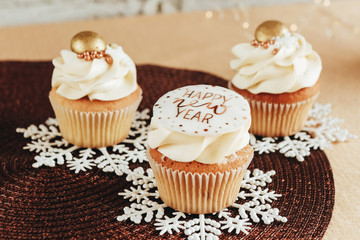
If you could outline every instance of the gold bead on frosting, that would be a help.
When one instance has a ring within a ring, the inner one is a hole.
[[[255,39],[260,42],[266,42],[277,36],[281,37],[285,35],[285,34],[289,32],[288,28],[282,22],[274,20],[270,20],[264,22],[259,25],[255,31]]]
[[[71,39],[71,43],[70,43],[72,51],[79,54],[82,53],[87,52],[91,52],[95,51],[96,52],[100,52],[106,49],[106,43],[104,39],[97,33],[90,31],[84,31],[78,33]]]

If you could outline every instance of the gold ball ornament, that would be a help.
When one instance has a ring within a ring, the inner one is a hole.
[[[262,23],[256,28],[255,33],[255,39],[260,42],[266,42],[277,36],[281,37],[285,35],[287,33],[289,33],[289,31],[285,24],[279,21],[274,20],[270,20]]]
[[[90,31],[85,31],[77,33],[73,38],[72,38],[70,43],[72,51],[79,54],[79,53],[96,51],[97,52],[104,51],[106,48],[106,43],[104,39],[97,33]]]

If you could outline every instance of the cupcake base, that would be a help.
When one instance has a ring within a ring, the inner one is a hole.
[[[131,125],[133,117],[141,101],[142,97],[140,96],[131,104],[121,109],[101,112],[81,111],[70,109],[58,103],[52,95],[50,94],[49,98],[57,119],[62,137],[70,143],[80,147],[95,148],[111,146],[116,144],[127,138]]]
[[[251,126],[249,131],[254,134],[262,136],[287,136],[292,135],[302,130],[306,121],[308,114],[318,95],[307,100],[295,103],[287,104],[268,103],[254,100],[247,99],[250,105],[252,122]]]
[[[239,89],[229,82],[228,87],[241,95],[249,102],[252,122],[249,131],[254,134],[262,136],[273,137],[279,137],[292,135],[302,130],[306,121],[309,111],[319,95],[320,87],[320,81],[319,81],[312,87],[304,88],[292,93],[274,94],[264,93],[254,94],[244,89]]]
[[[244,163],[236,168],[227,170],[220,172],[189,172],[176,170],[167,167],[156,161],[150,154],[150,149],[147,150],[147,156],[155,177],[160,197],[166,205],[179,211],[194,214],[203,214],[216,212],[220,211],[235,202],[240,188],[243,177],[253,157],[253,150],[251,147],[245,152],[238,151],[238,156],[241,160],[245,159]]]

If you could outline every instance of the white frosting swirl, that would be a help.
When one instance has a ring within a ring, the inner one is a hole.
[[[192,85],[176,89],[165,94],[155,103],[153,110],[153,115],[150,126],[151,130],[148,135],[149,148],[157,149],[160,153],[174,161],[185,162],[195,161],[206,164],[222,163],[226,161],[226,157],[239,151],[249,143],[249,130],[251,122],[250,108],[248,102],[240,95],[235,92],[225,88],[217,86],[203,85]]]
[[[302,35],[294,33],[288,34],[280,38],[276,38],[275,44],[271,45],[266,49],[260,46],[256,48],[249,43],[238,44],[232,48],[232,52],[238,59],[232,60],[230,63],[231,68],[237,71],[236,75],[232,78],[232,82],[238,89],[245,89],[255,94],[262,93],[267,93],[278,94],[288,92],[294,92],[303,88],[315,85],[322,69],[322,63],[318,54],[312,50],[312,46],[308,43]],[[278,53],[274,55],[273,52],[274,49],[279,49]]]
[[[107,101],[116,100],[128,96],[137,89],[136,74],[136,68],[134,63],[130,57],[123,51],[122,47],[112,43],[111,45],[107,46],[106,53],[110,55],[113,59],[113,64],[108,64],[105,60],[105,58],[95,59],[92,61],[87,61],[78,58],[76,53],[68,50],[62,50],[59,57],[53,59],[53,64],[55,67],[52,77],[52,87],[57,88],[57,93],[66,98],[74,100],[87,96],[91,100],[97,99],[98,100]]]
[[[188,135],[175,131],[163,127],[159,121],[153,118],[151,122],[151,130],[148,135],[149,146],[154,149],[158,147],[158,151],[172,160],[182,162],[188,162],[195,161],[206,164],[210,164],[221,163],[225,161],[226,157],[245,147],[249,142],[249,135],[248,131],[251,121],[249,118],[246,124],[236,131],[223,134],[219,136],[200,136]]]

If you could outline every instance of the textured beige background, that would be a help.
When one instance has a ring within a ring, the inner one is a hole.
[[[6,28],[0,28],[0,60],[49,60],[58,55],[60,50],[69,47],[69,41],[75,33],[87,29],[99,32],[110,42],[121,44],[127,53],[139,64],[147,63],[206,71],[230,79],[234,74],[229,67],[229,62],[232,58],[230,51],[231,47],[240,42],[249,41],[244,37],[240,22],[234,20],[231,9],[225,13],[224,19],[218,19],[216,12],[211,19],[205,18],[205,12],[198,13],[122,18],[102,20]],[[353,25],[360,23],[360,16],[357,11],[360,7],[360,1],[345,1],[331,4],[330,8],[318,7],[312,4],[260,7],[250,9],[250,32],[261,22],[268,19],[279,19],[289,24],[296,23],[301,27],[300,31],[319,53],[323,60],[322,87],[319,103],[333,103],[333,116],[345,119],[344,127],[354,134],[360,136],[360,99],[359,95],[360,85],[360,37]],[[325,239],[359,239],[360,233],[360,155],[359,140],[351,140],[350,142],[336,144],[326,152],[332,166],[335,180],[336,190],[335,207],[330,225],[325,235]],[[332,32],[333,38],[327,38]]]
[[[286,3],[303,2],[311,2],[312,0],[245,0],[158,0],[60,0],[18,0],[4,1],[0,1],[0,26],[12,26],[33,23],[31,24],[54,22],[59,22],[71,20],[85,20],[98,19],[108,17],[133,16],[138,15],[150,15],[161,12],[165,14],[179,12],[186,12],[219,9],[240,6],[245,7],[258,5],[277,5]]]

